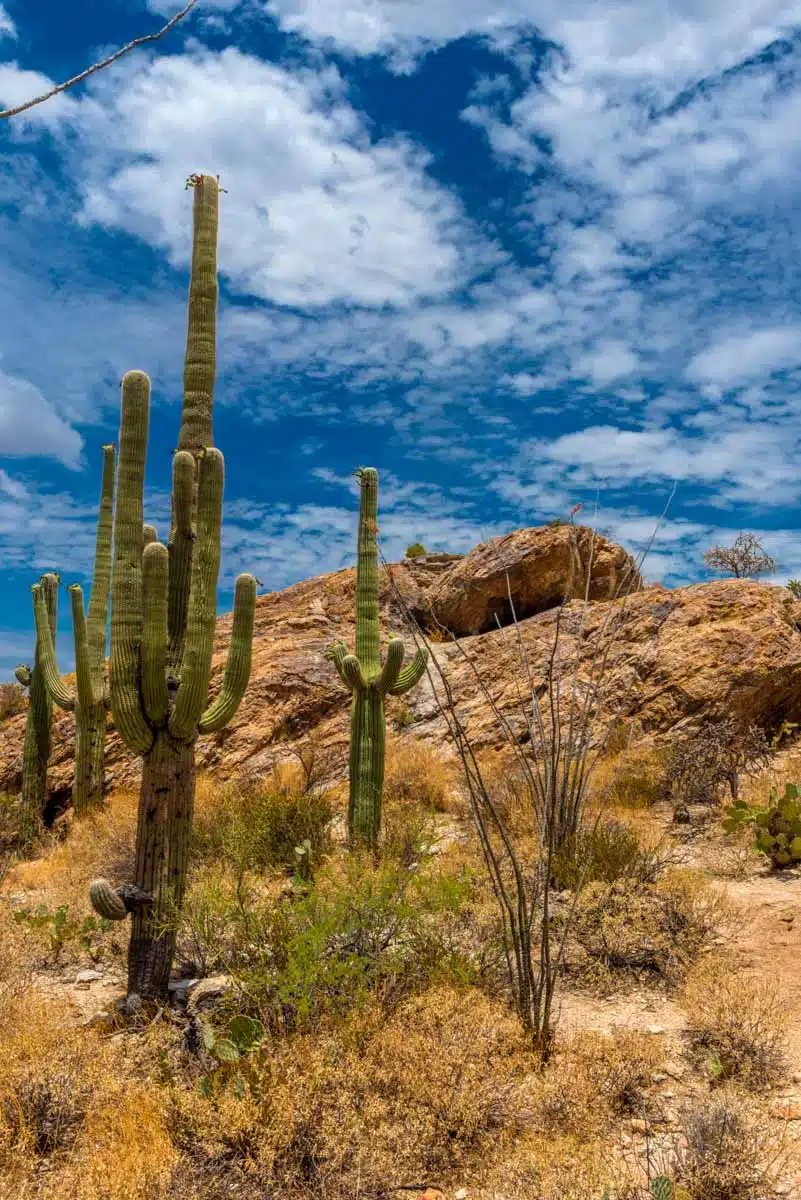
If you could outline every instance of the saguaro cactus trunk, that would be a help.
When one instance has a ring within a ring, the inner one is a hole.
[[[105,675],[105,657],[110,583],[116,448],[111,444],[103,447],[104,459],[93,576],[87,621],[85,615],[82,589],[76,583],[69,588],[71,597],[77,685],[72,689],[59,674],[54,643],[48,626],[44,596],[40,585],[33,588],[34,612],[45,680],[51,699],[64,710],[74,712],[76,725],[75,762],[72,795],[73,809],[77,816],[103,805],[106,716],[109,706],[109,690]]]
[[[385,752],[385,696],[404,694],[419,681],[425,669],[427,658],[425,651],[418,650],[410,663],[403,668],[405,649],[401,639],[392,639],[388,644],[386,662],[382,669],[379,645],[378,555],[377,539],[378,473],[374,468],[360,468],[356,473],[360,486],[360,502],[356,588],[356,654],[350,656],[343,641],[333,643],[326,649],[326,657],[333,662],[342,680],[352,690],[348,826],[351,846],[362,845],[375,850],[380,834]]]
[[[46,685],[41,657],[41,642],[37,635],[33,670],[24,666],[17,669],[17,679],[29,688],[29,700],[23,756],[23,774],[18,841],[19,852],[24,855],[29,854],[41,831],[46,800],[46,788],[47,770],[51,747],[52,702]],[[55,635],[57,615],[59,576],[53,572],[42,576],[33,589],[40,589],[47,624],[52,639]]]
[[[221,729],[235,713],[249,680],[256,590],[256,578],[245,573],[236,580],[232,635],[222,687],[215,701],[207,702],[215,628],[223,485],[223,456],[211,443],[216,334],[218,183],[212,176],[194,176],[187,182],[195,188],[192,266],[181,434],[173,460],[172,527],[168,545],[161,544],[143,524],[143,495],[151,384],[144,372],[129,371],[122,380],[122,408],[112,584],[110,687],[114,722],[127,747],[144,757],[136,842],[135,882],[114,889],[105,879],[95,880],[89,891],[93,905],[103,915],[117,920],[134,913],[128,960],[128,992],[144,999],[166,995],[176,945],[175,921],[183,901],[195,790],[195,745],[198,735]]]

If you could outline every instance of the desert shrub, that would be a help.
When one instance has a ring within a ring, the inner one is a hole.
[[[42,1156],[72,1149],[86,1114],[87,1099],[90,1088],[87,1081],[75,1069],[41,1068],[34,1066],[15,1078],[13,1091],[9,1090],[0,1100],[1,1117],[4,1137],[16,1152]]]
[[[70,915],[69,906],[64,903],[51,912],[47,904],[43,902],[34,909],[20,908],[13,911],[13,920],[34,932],[45,944],[53,962],[57,963],[65,947],[71,944],[79,946],[96,962],[102,955],[104,935],[112,931],[113,923],[105,918],[93,914],[80,919]]]
[[[772,749],[764,731],[753,723],[744,727],[732,717],[706,726],[689,738],[675,744],[670,751],[664,777],[664,790],[677,804],[700,803],[716,803],[722,786],[728,786],[733,801],[737,801],[739,790],[739,779],[742,774],[752,774],[764,768],[770,761]]]
[[[763,1090],[779,1082],[786,1071],[786,1047],[787,1009],[771,981],[742,975],[728,959],[715,956],[701,961],[692,972],[686,984],[684,1003],[688,1018],[688,1037],[694,1051],[715,1082],[733,1080],[752,1090]]]
[[[24,690],[18,683],[9,682],[0,684],[0,723],[5,720],[24,711],[25,705],[25,695]]]
[[[582,1136],[599,1136],[612,1129],[619,1117],[642,1112],[651,1075],[663,1062],[663,1051],[653,1037],[630,1030],[610,1037],[593,1031],[575,1035],[558,1051],[554,1061],[534,1083],[531,1095],[533,1127],[541,1131]],[[566,1078],[570,1080],[569,1088],[565,1086]]]
[[[333,807],[327,795],[319,791],[304,791],[288,787],[266,787],[251,784],[237,786],[229,785],[221,788],[218,797],[199,814],[193,826],[193,850],[197,857],[227,862],[239,871],[283,868],[309,876],[319,864],[330,845],[328,828],[333,815]]]
[[[408,545],[405,551],[405,557],[411,559],[422,556],[427,554],[426,546],[419,542]]]
[[[411,871],[392,860],[376,868],[350,855],[339,868],[288,903],[266,906],[261,915],[251,915],[250,934],[265,948],[258,965],[237,973],[241,991],[251,998],[252,1010],[268,1028],[285,1033],[316,1026],[328,1019],[337,1021],[375,997],[389,1010],[407,995],[440,979],[468,981],[475,971],[463,949],[460,934],[472,885],[467,872]]]
[[[792,579],[787,582],[786,586],[795,599],[801,599],[801,581]]]
[[[609,884],[625,879],[634,884],[653,883],[664,868],[665,856],[660,849],[643,847],[634,828],[620,821],[608,820],[582,830],[568,841],[563,850],[554,854],[553,876],[564,887],[574,892],[583,883],[601,882]]]
[[[598,882],[589,885],[578,899],[572,938],[575,953],[569,966],[585,983],[605,986],[626,976],[663,978],[669,985],[678,983],[691,963],[728,914],[725,899],[705,881],[702,872],[687,868],[671,868],[655,882],[633,886],[626,879],[609,885]]]
[[[774,1131],[768,1128],[758,1112],[733,1095],[716,1094],[687,1104],[680,1112],[680,1124],[685,1144],[678,1152],[673,1170],[676,1181],[689,1195],[692,1200],[757,1200],[768,1193],[775,1178],[774,1171],[779,1159]]]
[[[665,752],[649,749],[631,749],[626,752],[622,762],[615,764],[614,774],[609,782],[609,799],[612,804],[625,808],[648,808],[657,803],[664,793]]]

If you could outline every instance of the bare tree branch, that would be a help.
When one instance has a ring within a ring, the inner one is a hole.
[[[19,114],[47,100],[82,81],[94,73],[110,65],[127,53],[140,45],[157,40],[172,29],[196,4],[199,0],[188,0],[184,7],[157,32],[134,39],[105,59],[94,64],[79,74],[63,83],[55,86],[49,91],[16,107],[0,111],[0,118],[9,118]]]

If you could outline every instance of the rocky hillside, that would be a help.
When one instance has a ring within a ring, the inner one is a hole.
[[[742,580],[722,580],[675,590],[644,586],[631,559],[621,547],[581,526],[524,529],[481,545],[465,556],[433,555],[391,566],[398,599],[385,569],[381,589],[383,635],[401,635],[411,650],[415,646],[403,614],[404,606],[440,640],[443,626],[454,632],[458,642],[436,641],[432,650],[451,684],[460,716],[476,748],[488,748],[501,743],[497,721],[466,656],[478,667],[496,708],[522,733],[519,686],[527,690],[520,657],[522,645],[535,687],[544,683],[558,626],[560,650],[553,667],[558,674],[570,670],[577,651],[581,661],[579,679],[585,683],[597,668],[599,647],[609,648],[604,685],[605,704],[637,722],[641,732],[657,739],[733,709],[773,730],[784,720],[801,720],[801,606],[784,587]],[[347,755],[349,697],[322,651],[338,637],[353,645],[355,571],[350,569],[302,582],[258,599],[251,683],[235,720],[223,730],[198,742],[198,763],[225,778],[262,773],[308,738],[328,754],[331,773],[344,773]],[[447,729],[428,678],[405,697],[389,702],[389,719],[400,733],[447,747]],[[0,729],[0,792],[19,788],[25,716],[19,714]],[[50,784],[55,794],[71,785],[74,727],[72,716],[56,713]],[[112,731],[108,744],[109,786],[134,784],[138,766]],[[219,619],[212,688],[220,685],[231,626],[230,614]],[[510,628],[509,592],[519,621],[520,640]],[[582,598],[587,589],[591,601],[585,614]],[[560,608],[564,593],[575,598]]]

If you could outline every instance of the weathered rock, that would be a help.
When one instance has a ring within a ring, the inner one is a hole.
[[[223,999],[231,989],[232,984],[229,976],[220,974],[197,981],[194,985],[187,989],[188,993],[187,1009],[190,1015],[194,1016],[213,1007]]]
[[[557,606],[566,598],[608,600],[640,589],[642,581],[633,559],[623,549],[587,527],[564,526],[522,529],[479,545],[441,577],[427,594],[420,615],[424,621],[428,615],[458,637],[488,632],[511,622],[513,609],[519,621]]]

